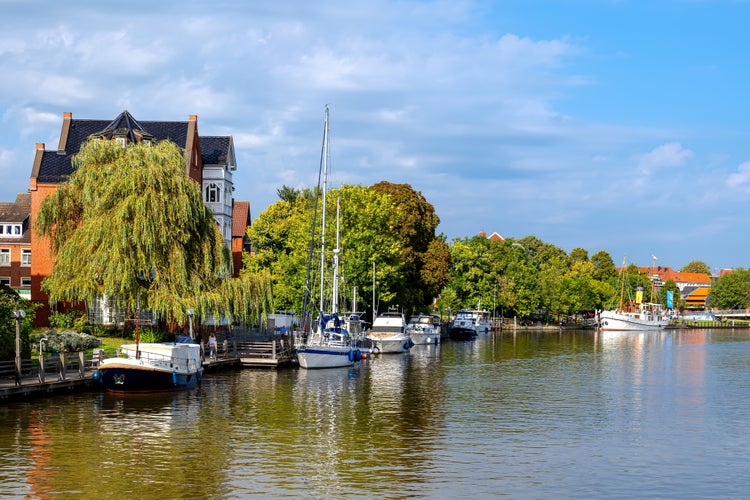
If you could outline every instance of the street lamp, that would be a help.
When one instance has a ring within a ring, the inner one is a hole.
[[[16,321],[15,353],[16,382],[16,386],[21,384],[21,353],[20,330],[20,321],[24,318],[26,314],[24,310],[13,310],[13,314]]]
[[[194,340],[193,330],[192,319],[194,314],[194,310],[189,308],[186,312],[188,316],[189,322],[189,332],[190,338]]]
[[[39,379],[40,383],[45,383],[45,372],[43,352],[43,342],[49,341],[47,337],[42,337],[39,341]]]

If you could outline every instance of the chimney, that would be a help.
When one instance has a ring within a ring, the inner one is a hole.
[[[72,112],[63,112],[63,124],[57,151],[60,156],[66,154],[67,141],[68,137],[72,119]]]

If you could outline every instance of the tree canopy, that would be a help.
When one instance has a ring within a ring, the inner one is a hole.
[[[35,224],[38,235],[49,238],[55,257],[53,271],[42,283],[52,301],[91,301],[106,295],[130,312],[139,309],[152,311],[164,320],[184,323],[187,309],[193,309],[204,315],[221,313],[242,321],[257,318],[267,312],[270,305],[270,283],[267,275],[246,275],[239,279],[231,279],[230,256],[218,227],[202,199],[200,185],[185,175],[183,151],[172,142],[164,141],[154,144],[133,144],[124,149],[115,140],[88,140],[72,160],[77,171],[42,203]]]
[[[739,268],[732,272],[725,274],[714,283],[708,296],[707,301],[710,306],[720,309],[746,309],[750,303],[750,270]]]
[[[447,282],[450,253],[445,238],[434,233],[438,222],[431,204],[409,186],[380,183],[377,188],[345,184],[328,192],[326,240],[326,281],[331,279],[331,256],[336,240],[335,222],[337,203],[340,208],[339,302],[341,311],[356,308],[361,312],[371,310],[374,305],[380,312],[395,304],[407,311],[426,309]],[[293,190],[284,189],[279,192],[280,200],[268,207],[254,222],[248,233],[256,249],[255,256],[245,256],[247,267],[256,271],[265,270],[270,271],[274,281],[274,300],[276,308],[301,312],[308,264],[312,266],[311,281],[308,285],[312,304],[319,303],[319,254],[320,216],[316,217],[316,190],[302,190],[292,199]],[[316,221],[316,241],[311,247],[312,221]],[[357,304],[352,303],[356,287]],[[328,304],[333,297],[324,297]]]
[[[696,260],[690,262],[681,268],[679,272],[703,273],[710,276],[711,274],[710,268],[705,262]]]

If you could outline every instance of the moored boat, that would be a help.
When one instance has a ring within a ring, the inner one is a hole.
[[[117,392],[160,392],[191,388],[201,381],[202,369],[200,346],[188,337],[181,337],[173,343],[147,343],[125,344],[120,347],[120,353],[118,357],[103,359],[93,376],[94,380],[100,382],[107,390]]]
[[[660,304],[652,303],[642,303],[631,310],[623,308],[601,311],[598,314],[598,324],[600,329],[604,331],[639,331],[659,329],[663,329],[671,322],[662,309]]]
[[[621,286],[619,304],[616,309],[600,311],[597,314],[597,321],[599,329],[603,331],[643,331],[664,329],[671,322],[659,303],[647,303],[643,301],[643,287],[637,287],[635,302],[626,302],[625,297],[626,258],[624,258],[620,276]]]
[[[489,333],[491,329],[491,324],[488,311],[484,310],[469,310],[465,309],[456,313],[455,317],[451,324],[449,335],[450,338],[456,340],[466,340],[474,338],[480,333]]]
[[[421,314],[412,317],[405,330],[415,345],[430,344],[436,344],[440,342],[441,328],[441,321],[440,316],[428,314]]]
[[[367,334],[366,339],[372,343],[372,351],[378,353],[400,353],[407,352],[413,344],[405,330],[406,324],[403,314],[399,312],[386,312],[377,316],[374,320],[371,328]]]
[[[329,113],[326,105],[323,144],[323,149],[321,155],[321,170],[323,182],[321,218],[320,282],[319,313],[316,330],[309,335],[296,345],[297,359],[300,367],[308,369],[333,368],[350,366],[360,359],[360,352],[354,348],[354,342],[347,329],[342,326],[342,321],[338,313],[338,286],[339,230],[340,204],[337,202],[336,235],[336,247],[333,251],[333,278],[331,314],[324,314],[326,246],[325,242],[327,183],[327,165],[329,142]],[[309,288],[306,283],[303,310],[303,318],[307,318],[307,303],[309,296]],[[311,246],[315,239],[315,221],[313,221],[313,234]],[[309,281],[309,266],[308,268],[308,283]]]

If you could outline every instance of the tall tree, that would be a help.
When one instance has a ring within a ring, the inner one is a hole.
[[[711,273],[710,268],[704,261],[692,261],[687,264],[680,269],[680,272],[703,273],[709,275],[710,277]]]
[[[93,140],[85,143],[74,159],[75,173],[41,204],[35,227],[40,236],[49,238],[55,257],[53,272],[42,282],[52,301],[91,301],[105,295],[128,310],[151,310],[164,320],[184,323],[187,309],[195,309],[201,314],[225,314],[240,320],[257,319],[268,311],[270,304],[270,282],[267,276],[253,275],[231,280],[229,253],[212,215],[203,202],[199,185],[185,176],[183,150],[167,140],[154,145],[134,144],[123,149],[116,141]]]
[[[618,274],[612,258],[609,253],[603,250],[600,250],[591,256],[591,261],[594,265],[593,278],[600,281],[606,281],[616,276]]]
[[[750,303],[750,270],[739,268],[732,272],[724,275],[713,284],[707,298],[707,303],[712,307],[720,309],[746,309]]]
[[[427,255],[436,237],[435,231],[439,223],[439,219],[433,207],[420,192],[416,191],[408,184],[395,184],[383,181],[371,186],[374,190],[388,195],[390,199],[392,229],[401,239],[401,259],[405,280],[394,290],[397,302],[407,310],[419,308],[432,301],[432,295],[437,284],[444,285],[434,280],[439,277],[433,273],[429,275],[433,283],[429,286],[424,280],[428,275],[422,272],[428,258],[447,254],[443,252]]]

